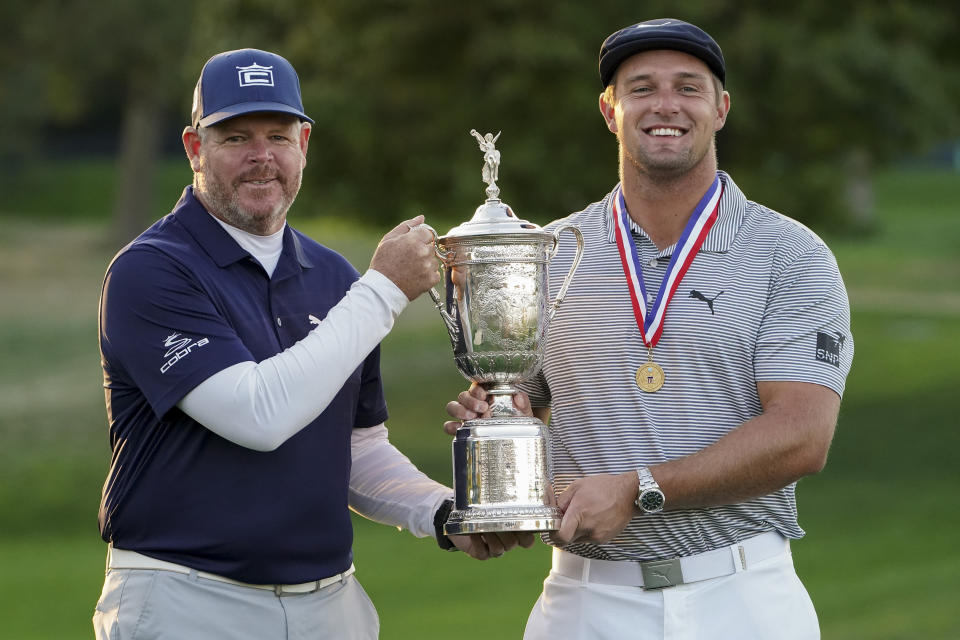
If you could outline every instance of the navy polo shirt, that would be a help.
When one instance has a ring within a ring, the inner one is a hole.
[[[100,313],[100,342],[112,459],[98,517],[102,538],[118,547],[250,583],[299,583],[344,572],[352,563],[352,530],[347,506],[351,429],[381,424],[387,417],[379,370],[379,347],[355,370],[323,413],[273,452],[259,452],[236,445],[206,429],[174,406],[184,395],[213,374],[242,361],[262,361],[297,343],[339,302],[360,274],[341,256],[287,226],[284,232],[282,253],[272,277],[213,220],[188,187],[172,212],[149,228],[115,257],[104,278]]]

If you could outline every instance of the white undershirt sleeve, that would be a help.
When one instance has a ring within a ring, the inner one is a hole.
[[[390,331],[396,318],[408,302],[406,295],[385,275],[370,269],[354,284],[344,297],[307,336],[286,350],[259,363],[251,361],[235,364],[211,376],[184,396],[177,406],[189,416],[220,436],[242,446],[261,451],[272,451],[318,416],[327,406],[350,375]]]
[[[358,428],[353,430],[351,442],[352,464],[349,488],[349,504],[352,510],[370,520],[408,530],[418,537],[435,537],[433,519],[443,500],[454,497],[452,489],[434,481],[417,469],[412,462],[389,442],[387,428],[382,425],[369,428]]]

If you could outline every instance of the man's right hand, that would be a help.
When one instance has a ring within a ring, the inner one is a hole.
[[[433,235],[427,228],[418,226],[424,221],[424,216],[420,215],[412,219],[402,222],[384,236],[375,251],[369,266],[386,276],[400,288],[409,300],[413,300],[439,282],[438,261],[434,250]]]

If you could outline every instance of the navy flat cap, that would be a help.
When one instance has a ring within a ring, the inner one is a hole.
[[[607,37],[601,48],[599,56],[599,70],[603,88],[609,85],[617,69],[622,62],[634,54],[649,50],[664,49],[675,50],[687,53],[701,59],[720,80],[725,86],[725,63],[721,49],[711,36],[697,26],[680,20],[667,18],[645,21],[619,30]]]

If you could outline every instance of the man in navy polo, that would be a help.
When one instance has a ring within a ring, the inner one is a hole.
[[[435,535],[441,548],[458,548],[481,560],[533,542],[530,535],[444,537],[439,529],[450,508],[451,490],[422,475],[387,439],[378,345],[405,306],[438,281],[431,234],[421,226],[422,216],[403,222],[383,237],[363,277],[342,257],[286,225],[286,214],[299,190],[313,120],[304,115],[297,74],[284,57],[247,48],[218,54],[205,64],[195,91],[192,120],[181,137],[195,177],[173,210],[122,250],[107,269],[101,298],[100,339],[112,458],[99,513],[101,535],[109,543],[107,576],[93,621],[98,638],[377,638],[379,625],[375,609],[353,576],[349,506],[375,520],[408,529],[417,536]]]

